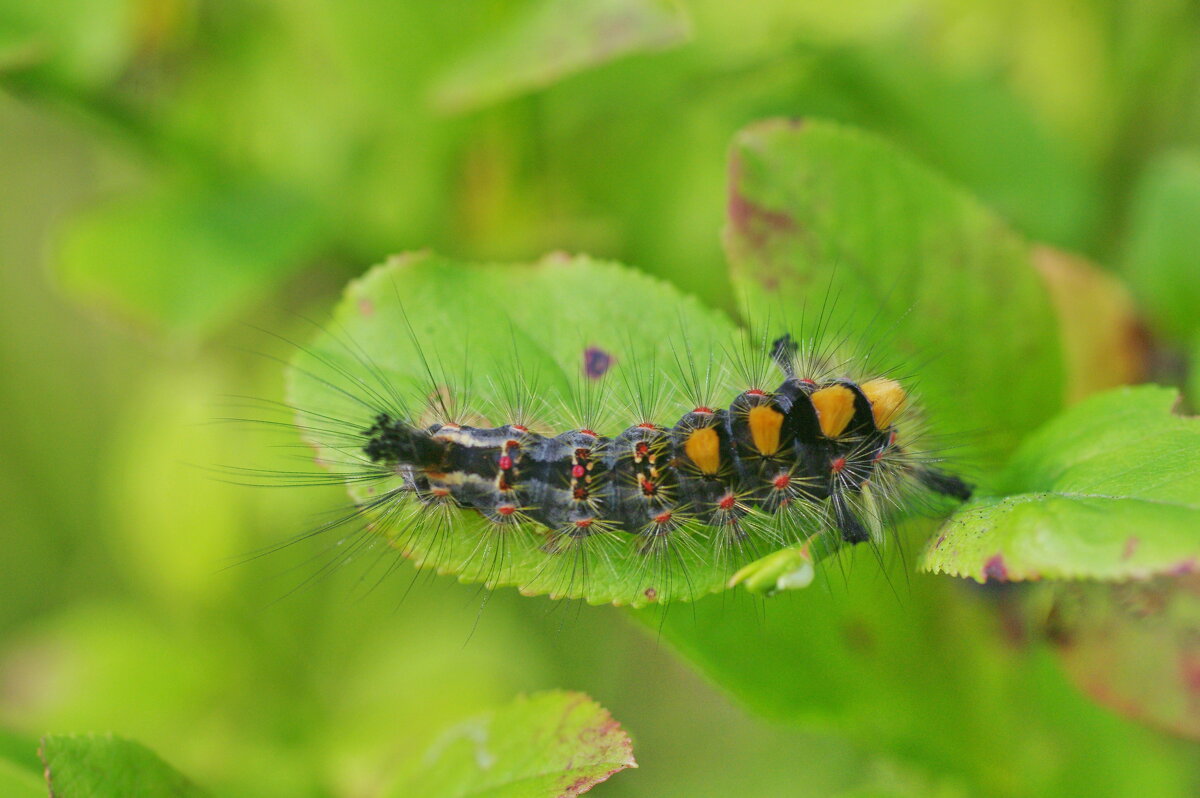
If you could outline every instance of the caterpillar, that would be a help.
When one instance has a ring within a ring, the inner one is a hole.
[[[798,345],[786,334],[772,344],[772,355],[787,376],[775,390],[748,389],[734,398],[728,409],[695,407],[669,427],[641,421],[611,439],[590,429],[575,429],[547,438],[515,422],[487,429],[446,422],[422,429],[382,412],[364,433],[363,452],[369,460],[401,474],[405,488],[422,503],[476,511],[496,525],[531,524],[546,529],[548,551],[559,550],[568,541],[616,531],[632,535],[641,551],[649,551],[687,518],[723,530],[725,539],[744,538],[747,515],[753,510],[776,515],[799,503],[813,506],[827,501],[841,541],[854,545],[870,540],[867,528],[852,507],[852,498],[870,482],[912,478],[929,490],[965,501],[971,494],[965,482],[934,467],[908,461],[892,420],[908,400],[904,389],[896,379],[878,378],[859,384],[847,379],[820,381],[796,374],[791,361]]]
[[[838,357],[816,339],[746,334],[682,309],[675,330],[695,330],[669,346],[671,368],[632,363],[642,316],[605,342],[571,346],[552,331],[543,338],[564,352],[543,359],[556,364],[575,360],[569,381],[542,389],[521,363],[522,348],[538,352],[537,339],[522,331],[553,324],[550,316],[509,317],[512,363],[495,363],[497,346],[487,346],[492,423],[467,409],[477,388],[467,344],[439,355],[440,343],[463,333],[460,317],[443,306],[467,304],[461,292],[447,291],[430,274],[453,275],[461,286],[495,277],[490,272],[419,260],[380,269],[350,289],[338,322],[345,336],[325,331],[317,348],[306,348],[293,366],[295,421],[334,481],[345,481],[356,501],[350,513],[321,529],[356,526],[359,546],[382,539],[418,564],[492,587],[511,583],[526,592],[635,605],[691,599],[724,587],[734,566],[761,555],[821,538],[828,548],[880,541],[890,519],[926,498],[968,499],[972,488],[920,445],[916,403],[901,381],[882,372],[859,376],[850,358]],[[609,298],[597,286],[606,286],[606,266],[588,262],[564,271],[521,273],[523,284],[590,285],[600,314]],[[663,294],[665,287],[621,269],[621,284]],[[721,408],[713,396],[741,381],[741,389]],[[482,290],[463,314],[490,308]],[[690,401],[673,423],[664,412],[687,397]],[[537,416],[544,414],[575,423],[556,428]],[[610,425],[623,408],[627,422],[619,432]],[[573,409],[553,408],[554,398],[564,397]],[[656,299],[689,307],[672,293]],[[735,339],[730,346],[713,344],[724,333]],[[622,372],[622,397],[610,378]]]

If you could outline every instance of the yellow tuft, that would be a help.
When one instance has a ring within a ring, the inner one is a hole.
[[[778,451],[780,446],[780,433],[783,421],[785,416],[774,408],[767,405],[759,405],[750,409],[748,413],[748,422],[751,435],[756,450],[761,454],[767,456],[775,455]]]
[[[842,434],[854,415],[854,393],[848,388],[842,385],[833,385],[815,391],[810,398],[817,414],[822,433],[828,438],[836,438]]]
[[[720,469],[720,453],[719,438],[715,429],[709,427],[694,430],[689,436],[684,445],[684,450],[689,459],[706,475],[715,475]]]
[[[894,380],[881,378],[864,383],[860,387],[864,394],[870,402],[876,427],[880,430],[886,429],[908,397],[902,386]]]

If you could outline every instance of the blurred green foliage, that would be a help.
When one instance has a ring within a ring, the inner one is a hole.
[[[727,150],[736,130],[762,117],[820,115],[875,131],[973,192],[1023,234],[1120,267],[1160,336],[1157,378],[1182,383],[1195,342],[1200,273],[1187,258],[1195,230],[1194,163],[1200,152],[1200,10],[1186,0],[914,0],[831,5],[788,0],[576,3],[581,17],[554,12],[550,0],[449,2],[193,0],[0,1],[0,363],[0,458],[0,723],[30,742],[46,732],[111,731],[140,740],[221,796],[372,796],[386,793],[443,727],[527,691],[562,687],[590,693],[631,731],[640,768],[595,788],[614,795],[1047,794],[1194,794],[1200,784],[1195,747],[1115,716],[1072,691],[1002,589],[984,593],[944,578],[892,574],[899,593],[830,585],[777,604],[682,607],[648,633],[612,609],[570,608],[500,590],[487,603],[474,588],[420,577],[366,554],[346,568],[321,569],[344,556],[314,540],[222,571],[247,552],[289,538],[347,500],[340,489],[252,490],[217,482],[203,467],[262,455],[271,468],[270,437],[213,418],[249,415],[239,395],[280,398],[283,345],[254,328],[306,339],[346,279],[389,252],[428,246],[464,259],[526,261],[560,248],[633,263],[726,310],[737,310],[718,236],[725,215]],[[735,686],[741,705],[680,664],[662,639],[692,653],[705,672]],[[6,736],[0,784],[28,791],[28,772],[9,761]],[[581,29],[577,18],[616,28]]]

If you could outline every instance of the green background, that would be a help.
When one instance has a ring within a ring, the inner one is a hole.
[[[245,553],[289,539],[347,501],[340,488],[250,489],[214,480],[212,465],[279,466],[297,451],[270,447],[284,439],[216,419],[254,415],[243,397],[280,398],[287,345],[266,332],[307,340],[350,279],[391,252],[429,247],[458,259],[531,261],[559,249],[630,263],[727,312],[738,310],[722,245],[729,146],[740,129],[763,117],[821,116],[871,130],[974,194],[1028,238],[1081,253],[1128,279],[1159,346],[1155,377],[1182,384],[1200,335],[1195,257],[1200,240],[1200,11],[1182,0],[1129,3],[1092,0],[935,0],[849,4],[691,0],[677,8],[644,1],[478,2],[90,0],[34,3],[0,0],[0,547],[0,719],[2,752],[31,752],[40,734],[107,730],[139,740],[217,795],[371,797],[389,792],[445,727],[532,690],[562,688],[589,693],[630,731],[640,768],[596,787],[596,795],[659,795],[1194,794],[1200,785],[1196,745],[1123,719],[1078,693],[1012,606],[1027,594],[932,576],[899,577],[898,594],[859,568],[855,584],[764,605],[747,600],[676,606],[662,627],[608,607],[561,605],[428,577],[368,556],[337,569],[319,540],[243,563]],[[805,649],[775,630],[811,625]],[[686,665],[671,645],[687,650],[706,676]],[[735,688],[744,705],[707,680]]]

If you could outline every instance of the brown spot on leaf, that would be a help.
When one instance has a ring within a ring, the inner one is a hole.
[[[1130,536],[1127,540],[1124,546],[1122,554],[1122,560],[1125,561],[1129,560],[1135,553],[1139,545],[1140,541],[1136,536]]]
[[[374,304],[370,299],[363,298],[358,300],[357,306],[360,314],[364,316],[370,316],[374,314],[375,309]]]
[[[997,553],[986,561],[983,568],[983,573],[985,580],[1007,581],[1008,577],[1006,566],[1001,555]]]
[[[793,233],[797,228],[795,221],[787,214],[765,208],[749,200],[736,187],[730,192],[727,210],[729,221],[735,233],[743,238],[751,248],[758,250],[765,249],[770,239],[775,236]]]
[[[1179,662],[1180,678],[1188,692],[1200,698],[1200,653],[1185,651],[1180,657]]]
[[[1178,563],[1167,571],[1167,574],[1171,576],[1184,576],[1192,573],[1197,570],[1197,560],[1193,557]]]
[[[850,619],[845,624],[842,631],[843,639],[848,648],[859,654],[868,655],[875,649],[875,636],[869,626],[860,619]]]

